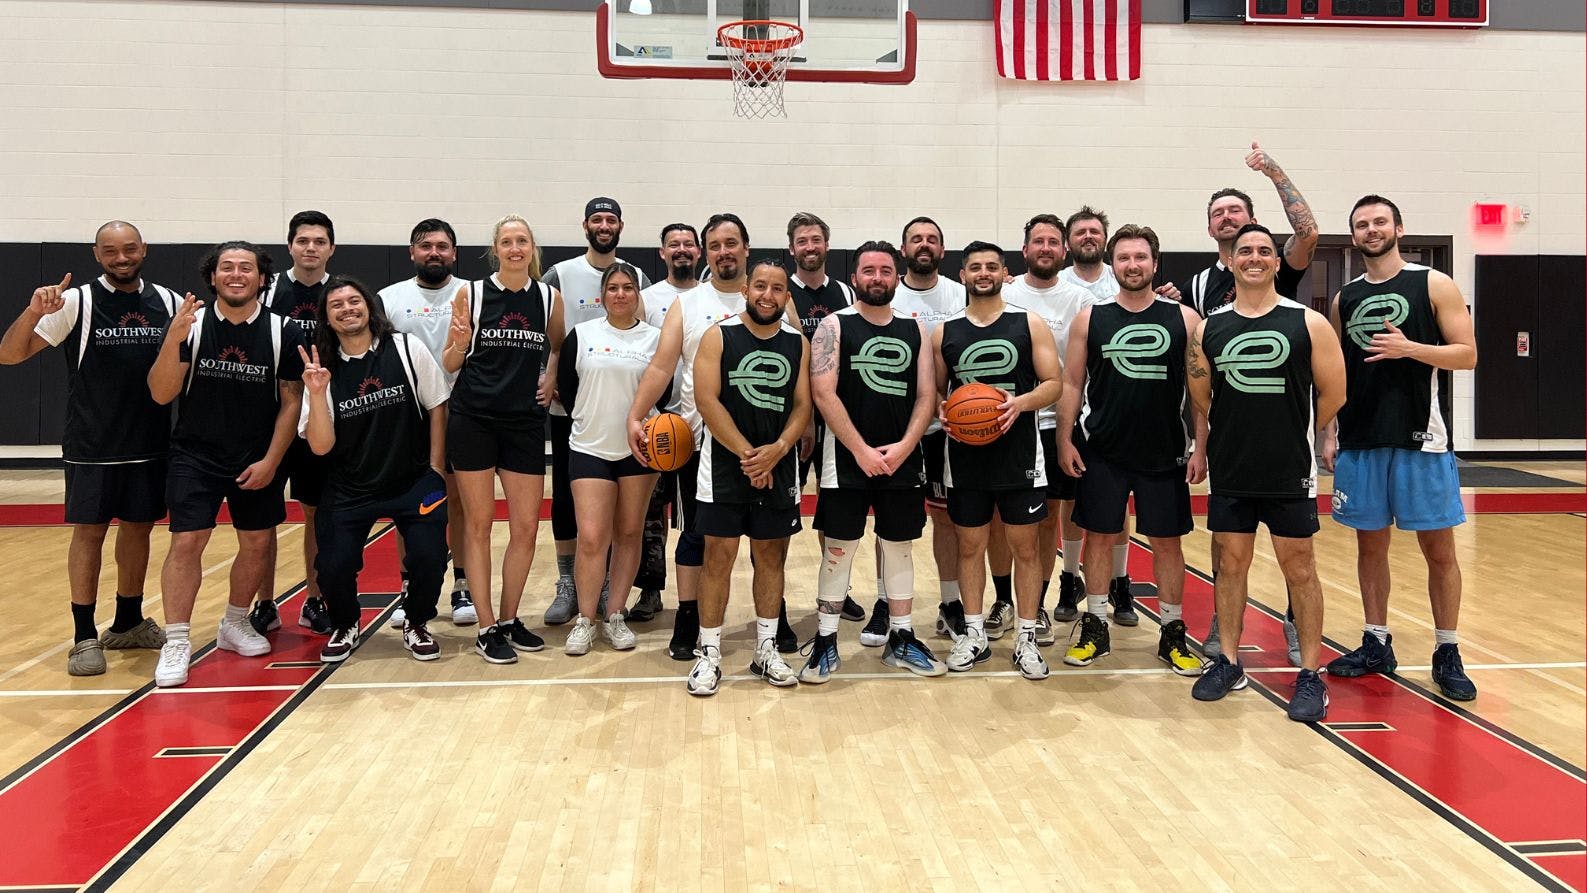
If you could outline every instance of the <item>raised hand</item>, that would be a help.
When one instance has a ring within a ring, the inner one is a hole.
[[[1257,141],[1252,141],[1251,150],[1245,158],[1245,162],[1250,169],[1263,174],[1271,179],[1282,174],[1282,169],[1271,155],[1261,148]]]
[[[331,375],[330,371],[321,365],[316,344],[307,351],[300,345],[297,349],[304,363],[302,378],[304,385],[313,396],[321,396],[326,394]]]
[[[446,349],[465,353],[472,338],[472,319],[467,299],[467,287],[463,287],[455,296],[451,305],[451,319]]]
[[[64,305],[63,292],[69,288],[72,277],[68,272],[58,285],[49,285],[41,286],[33,292],[29,302],[29,310],[41,316],[46,316],[60,310]]]
[[[167,339],[173,339],[178,342],[186,340],[196,322],[198,312],[202,308],[202,304],[190,291],[186,296],[173,317],[166,335]]]

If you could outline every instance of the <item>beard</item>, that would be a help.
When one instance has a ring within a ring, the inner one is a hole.
[[[973,283],[966,283],[966,289],[968,297],[990,297],[1000,294],[1003,282],[999,279],[995,279],[991,283],[984,287],[979,286]]]
[[[129,274],[124,277],[109,269],[103,269],[104,274],[109,281],[119,286],[129,286],[139,281],[141,272],[141,265],[133,267]]]
[[[1051,279],[1058,273],[1061,262],[1057,257],[1050,258],[1042,257],[1027,262],[1029,272],[1038,279]]]
[[[1116,278],[1122,290],[1137,292],[1151,288],[1152,276],[1141,273],[1132,272],[1123,274],[1115,272]]]
[[[890,288],[879,285],[875,285],[857,291],[857,296],[860,301],[870,306],[882,307],[890,304],[896,294],[896,287]]]
[[[597,253],[608,254],[615,252],[620,242],[620,230],[612,233],[604,239],[598,232],[591,230],[586,230],[586,238],[588,243]]]
[[[423,284],[432,288],[441,285],[452,275],[452,267],[439,261],[434,261],[423,264],[415,264],[416,278]]]
[[[1371,251],[1364,247],[1357,247],[1365,257],[1372,258],[1378,258],[1397,250],[1397,238],[1392,235],[1386,238],[1382,246],[1376,251]]]
[[[686,256],[676,256],[669,261],[671,273],[678,278],[689,279],[694,277],[696,262]]]
[[[253,301],[258,297],[258,290],[252,292],[240,297],[233,296],[223,291],[217,293],[217,298],[228,306],[235,308],[244,306]]]
[[[1073,247],[1070,253],[1076,263],[1089,265],[1100,262],[1102,258],[1102,246],[1090,247],[1084,245]]]
[[[712,271],[717,278],[726,281],[731,281],[737,278],[740,271],[740,267],[736,258],[732,258],[718,261],[717,268]]]
[[[797,258],[797,263],[800,268],[807,272],[814,272],[824,269],[826,265],[826,258],[825,254],[802,255]]]
[[[936,273],[940,265],[939,259],[928,254],[917,254],[909,257],[906,262],[910,272],[920,276],[928,276]]]
[[[764,326],[774,324],[783,317],[783,310],[776,310],[764,317],[760,313],[757,305],[753,303],[746,303],[745,312],[754,323]]]

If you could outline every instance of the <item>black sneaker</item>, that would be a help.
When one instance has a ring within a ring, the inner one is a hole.
[[[696,657],[696,645],[699,635],[698,602],[681,601],[675,615],[674,628],[668,648],[670,658],[676,661],[693,661]]]
[[[1297,676],[1295,683],[1295,692],[1287,708],[1288,719],[1299,722],[1321,722],[1326,718],[1329,701],[1326,684],[1314,670],[1302,669]]]
[[[1096,614],[1088,612],[1081,615],[1080,628],[1078,640],[1068,648],[1064,658],[1065,663],[1072,666],[1087,666],[1110,653],[1110,635],[1108,625]]]
[[[281,625],[278,608],[272,599],[262,599],[255,603],[248,616],[248,621],[256,633],[262,636],[272,630],[278,629]]]
[[[664,609],[660,590],[654,589],[644,589],[633,607],[627,610],[625,617],[626,622],[647,622],[654,619]]]
[[[1186,641],[1186,626],[1180,618],[1166,624],[1161,628],[1157,654],[1158,658],[1168,664],[1175,674],[1190,677],[1200,676],[1204,668],[1202,661],[1191,652]]]
[[[1447,643],[1437,646],[1432,658],[1432,677],[1443,695],[1453,700],[1464,701],[1474,700],[1477,694],[1477,690],[1474,684],[1465,673],[1457,644]]]
[[[1376,636],[1370,632],[1363,632],[1361,646],[1329,662],[1326,671],[1333,676],[1348,678],[1358,677],[1371,673],[1393,674],[1397,667],[1397,661],[1392,648],[1392,635],[1388,635],[1386,642],[1379,642]]]
[[[333,625],[330,619],[329,612],[323,598],[306,598],[300,612],[299,626],[308,628],[317,635],[329,635],[333,630]]]
[[[516,663],[518,659],[515,651],[508,641],[506,634],[496,625],[480,631],[476,639],[475,651],[487,662],[494,664],[509,664]]]
[[[1248,681],[1241,665],[1230,662],[1226,656],[1219,654],[1213,662],[1209,664],[1193,686],[1192,695],[1198,701],[1213,701],[1220,700],[1231,691],[1245,689]]]
[[[1139,620],[1130,589],[1130,579],[1126,576],[1117,576],[1110,583],[1109,601],[1112,606],[1112,620],[1120,626],[1133,627],[1138,626]]]
[[[780,654],[789,654],[797,652],[799,648],[797,637],[788,620],[786,603],[784,599],[779,608],[778,627],[775,637],[775,647]]]
[[[801,653],[805,650],[809,650],[809,658],[797,677],[801,683],[820,684],[827,682],[842,664],[837,648],[837,634],[833,633],[828,635],[818,635],[807,643]]]
[[[843,605],[841,615],[844,620],[853,621],[860,621],[866,619],[866,612],[864,608],[850,596],[846,595]]]
[[[515,651],[524,652],[537,652],[543,649],[545,644],[542,638],[527,628],[519,618],[514,618],[498,624],[497,630],[504,635],[510,645]]]
[[[870,647],[881,647],[887,644],[889,635],[890,623],[890,612],[886,600],[878,599],[875,603],[869,620],[861,631],[860,641],[863,646]]]
[[[456,626],[467,626],[477,624],[478,619],[477,611],[473,603],[468,589],[465,585],[454,589],[450,594],[451,621]],[[466,580],[461,582],[466,584]]]
[[[939,609],[936,625],[936,635],[948,637],[955,640],[965,635],[967,629],[963,604],[959,599],[948,603],[939,603]]]
[[[1053,620],[1057,622],[1072,622],[1078,619],[1080,601],[1084,593],[1084,583],[1081,575],[1064,571],[1060,575],[1059,599],[1053,613]]]

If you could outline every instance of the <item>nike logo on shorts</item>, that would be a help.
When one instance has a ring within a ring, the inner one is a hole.
[[[445,502],[446,498],[444,491],[438,491],[426,495],[421,501],[419,508],[419,514],[422,516],[428,515]]]
[[[1040,510],[1041,506],[1037,506],[1029,507],[1027,510],[1027,514],[1033,514]]]

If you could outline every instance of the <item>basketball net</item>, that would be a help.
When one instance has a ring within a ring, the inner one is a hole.
[[[724,48],[730,64],[735,112],[738,116],[751,119],[785,115],[784,104],[784,89],[789,65],[804,36],[801,28],[794,24],[774,21],[735,21],[718,28],[719,41]]]

